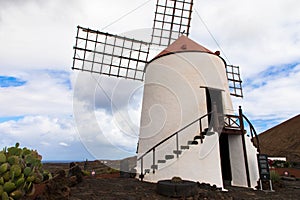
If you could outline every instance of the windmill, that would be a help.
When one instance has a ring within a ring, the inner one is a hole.
[[[243,97],[239,66],[228,65],[218,52],[213,52],[197,43],[189,38],[193,5],[193,0],[157,0],[154,22],[150,42],[143,41],[132,38],[116,35],[78,26],[74,50],[73,65],[72,69],[94,73],[102,75],[144,82],[144,89],[140,131],[137,152],[138,156],[137,167],[138,176],[141,180],[153,182],[176,176],[191,180],[207,182],[223,188],[225,183],[229,182],[233,185],[251,187],[255,187],[258,179],[258,170],[256,156],[257,150],[253,145],[251,139],[257,139],[255,130],[249,120],[245,117],[240,108],[238,116],[234,114],[233,108],[230,96]],[[156,46],[166,48],[152,59],[149,55],[150,49]],[[251,138],[245,136],[247,126],[249,130],[247,134],[251,134]]]

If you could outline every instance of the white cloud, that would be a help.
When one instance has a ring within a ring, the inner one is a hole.
[[[299,113],[300,113],[300,109],[298,101],[296,100],[300,98],[300,87],[299,83],[300,77],[300,65],[296,65],[292,70],[288,70],[287,66],[287,71],[283,71],[282,76],[280,76],[280,72],[276,75],[257,76],[252,78],[254,85],[246,85],[244,92],[245,96],[243,100],[239,100],[235,99],[235,105],[239,104],[243,106],[244,111],[249,115],[250,119],[254,120],[258,120],[262,121],[257,125],[261,127],[260,130],[263,131],[277,124],[266,122],[269,120],[274,120],[278,123],[288,119]],[[265,124],[264,126],[261,124]]]
[[[20,139],[32,146],[30,142],[35,143],[39,141],[47,142],[49,144],[49,141],[54,140],[61,140],[72,141],[80,139],[76,135],[72,118],[71,117],[53,118],[45,116],[35,116],[26,116],[22,119],[15,121],[11,120],[11,121],[4,122],[0,124],[2,134],[11,137],[15,139]],[[55,143],[50,143],[52,145]]]
[[[128,115],[129,113],[131,117],[135,118],[139,118],[140,110],[140,109],[136,110],[120,110],[113,115],[113,116],[106,113],[105,111],[101,110],[97,110],[96,113],[96,118],[101,129],[103,133],[103,136],[112,144],[118,147],[123,149],[125,151],[129,151],[134,152],[136,148],[138,138],[139,128],[139,124],[137,124],[129,118],[128,119]]]
[[[217,0],[212,2],[207,3],[203,1],[199,1],[195,2],[195,8],[205,22],[232,64],[240,65],[242,68],[243,77],[247,78],[256,74],[268,68],[269,66],[296,62],[300,59],[298,47],[300,46],[300,15],[297,10],[300,5],[299,1],[295,0],[283,1],[285,0],[271,1],[260,1],[258,0],[248,1],[226,0],[226,1]],[[192,28],[196,34],[194,35],[200,43],[206,44],[214,50],[219,49],[204,27],[198,16],[194,12]]]
[[[41,67],[54,69],[70,69],[72,62],[73,52],[72,48],[75,43],[76,29],[77,25],[85,26],[95,29],[101,29],[119,17],[123,13],[127,13],[142,3],[138,0],[134,0],[126,2],[116,0],[112,0],[107,3],[95,0],[85,1],[81,0],[69,1],[51,0],[49,1],[13,1],[6,2],[0,1],[0,41],[1,45],[0,54],[0,59],[3,66],[21,69],[28,68],[33,68],[40,69]],[[117,26],[113,25],[109,26],[109,30],[117,33],[126,31],[145,26],[144,19],[146,18],[150,27],[152,23],[152,12],[148,8],[153,5],[151,3],[134,12],[141,17],[137,18],[133,15],[129,15],[125,20],[120,20]],[[134,20],[137,23],[126,23]],[[145,12],[150,15],[144,15]],[[107,27],[104,31],[108,31]],[[113,12],[110,10],[114,8]],[[140,26],[135,25],[140,24]]]
[[[70,86],[72,86],[68,83],[69,77],[69,73],[62,71],[54,71],[32,70],[22,71],[22,75],[17,75],[21,80],[25,80],[26,84],[22,86],[18,87],[0,88],[0,116],[8,116],[41,115],[66,115],[71,114],[72,110],[72,92]]]
[[[71,117],[62,116],[61,118],[35,115],[36,116],[26,116],[23,118],[16,121],[11,120],[6,122],[0,123],[0,131],[1,133],[0,146],[11,146],[18,142],[22,145],[33,149],[37,149],[42,156],[47,160],[52,159],[56,156],[61,159],[62,155],[58,155],[60,150],[59,145],[67,144],[74,152],[74,145],[81,141],[80,140],[79,136],[74,128],[74,123]],[[67,153],[63,156],[68,157],[72,157],[72,154]]]
[[[61,142],[58,144],[65,147],[69,147],[70,145],[64,142]]]
[[[135,152],[137,143],[137,136],[139,129],[139,124],[140,106],[136,106],[141,102],[137,102],[142,98],[136,98],[137,94],[140,97],[139,93],[130,97],[125,91],[125,95],[121,96],[121,100],[117,98],[113,98],[113,91],[109,90],[111,88],[115,85],[101,85],[108,93],[110,99],[113,103],[113,107],[107,99],[106,99],[109,103],[104,104],[102,108],[95,106],[95,97],[92,96],[96,92],[90,89],[91,94],[85,91],[85,95],[79,94],[79,98],[77,98],[76,91],[73,101],[74,116],[76,121],[76,126],[82,142],[93,156],[97,158],[111,158],[111,152],[118,153],[113,156],[118,156],[119,158],[132,155],[133,152]],[[88,85],[84,83],[83,87],[90,87],[94,88],[95,84]],[[76,87],[75,91],[79,90],[80,94],[80,89]],[[102,96],[102,98],[108,98],[103,96]],[[105,152],[102,151],[106,148]]]

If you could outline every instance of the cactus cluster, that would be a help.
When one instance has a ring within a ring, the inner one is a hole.
[[[31,150],[25,147],[20,149],[18,142],[16,145],[12,147],[7,148],[5,147],[0,153],[0,197],[4,200],[21,199],[25,194],[29,194],[33,192],[35,183],[40,183],[45,180],[45,177],[49,178],[49,173],[43,171],[41,161],[42,157],[38,154],[36,150]]]

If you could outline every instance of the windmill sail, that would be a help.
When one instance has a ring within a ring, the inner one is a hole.
[[[73,65],[72,69],[102,74],[105,75],[143,81],[144,75],[144,68],[148,58],[150,43],[145,42],[125,37],[102,32],[89,29],[78,26],[77,29],[76,43],[74,49]]]
[[[193,0],[158,0],[157,2],[154,23],[152,31],[152,35],[150,43],[125,37],[102,32],[78,26],[77,29],[76,43],[74,49],[73,65],[72,69],[112,76],[136,80],[143,81],[144,77],[144,69],[148,60],[150,45],[167,46],[178,38],[181,34],[188,36],[189,32],[193,2]]]
[[[228,81],[230,92],[231,95],[234,96],[239,97],[243,97],[242,85],[242,81],[240,77],[240,73],[239,66],[227,65],[226,66],[226,70]]]
[[[189,35],[189,31],[191,19],[193,0],[157,0],[155,15],[153,28],[152,35],[151,44],[162,46],[167,46],[177,39],[182,34],[187,36]]]

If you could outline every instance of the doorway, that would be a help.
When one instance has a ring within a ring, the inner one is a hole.
[[[218,121],[220,128],[219,146],[220,152],[221,164],[222,176],[224,185],[230,185],[232,180],[231,166],[230,159],[228,135],[223,133],[221,133],[223,128],[224,122],[224,114],[223,103],[222,94],[223,90],[221,90],[213,88],[206,88],[206,92],[207,112],[209,113],[213,111],[213,107],[212,109],[214,102],[216,105],[217,113],[218,117]],[[213,116],[209,115],[208,118],[209,126],[211,127],[212,125],[211,121]]]
[[[215,103],[216,105],[217,113],[219,120],[219,124],[222,125],[223,123],[222,118],[224,112],[223,105],[222,92],[223,90],[216,89],[214,88],[210,88],[206,87],[206,97],[207,113],[209,113],[213,111],[213,104]],[[212,115],[208,115],[208,120],[209,128],[213,127],[212,126],[211,119],[212,121]]]
[[[230,160],[229,145],[228,138],[228,134],[226,134],[222,133],[219,138],[220,155],[221,159],[221,165],[222,171],[223,183],[226,185],[230,185],[230,184],[232,180],[231,167]]]

